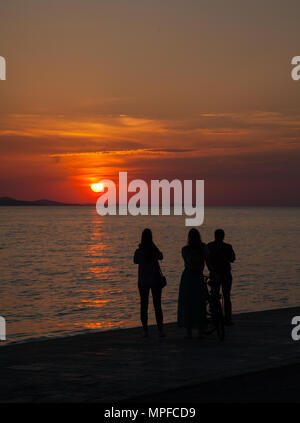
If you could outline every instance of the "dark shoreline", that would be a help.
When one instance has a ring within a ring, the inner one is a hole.
[[[50,207],[77,206],[92,206],[93,204],[68,203],[60,202],[46,199],[34,200],[30,201],[24,200],[19,200],[9,197],[1,197],[0,200],[0,206],[7,207],[33,206],[46,207]]]
[[[179,404],[222,403],[300,403],[299,392],[300,366],[300,357],[298,362],[269,369],[247,373],[235,376],[222,378],[196,385],[172,389],[165,391],[144,396],[137,396],[121,402],[122,405],[133,403],[142,404],[156,403],[167,404]]]
[[[183,331],[173,323],[166,325],[167,338],[158,338],[156,327],[150,327],[150,338],[141,338],[141,328],[118,329],[110,331],[83,334],[60,338],[7,345],[0,349],[1,370],[0,387],[1,402],[83,402],[150,401],[160,397],[162,401],[184,400],[189,398],[193,401],[257,401],[256,390],[261,392],[262,401],[282,395],[286,401],[294,388],[293,371],[299,379],[300,341],[296,342],[291,339],[291,318],[300,314],[299,307],[235,315],[235,325],[227,329],[225,342],[220,343],[214,334],[202,340],[185,340]],[[273,380],[268,386],[273,388],[273,394],[264,394],[263,384]],[[238,387],[246,385],[250,381],[244,398]],[[285,387],[277,385],[286,373]],[[287,394],[281,393],[284,388]]]
[[[73,333],[48,337],[43,336],[39,337],[27,338],[23,340],[7,342],[8,341],[0,341],[0,347],[4,348],[22,345],[26,344],[30,344],[61,341],[71,338],[77,337],[96,336],[103,334],[112,334],[118,332],[122,333],[125,331],[140,331],[140,326],[133,326],[129,327],[124,327],[112,328],[97,330],[98,329],[90,330],[84,330]],[[298,315],[300,315],[300,307],[290,306],[292,307],[277,308],[255,311],[243,312],[235,314],[235,317],[246,315],[254,313],[265,313],[274,311],[287,310],[291,310],[293,309],[298,310]],[[164,324],[166,328],[170,327],[177,326],[176,322],[169,322]],[[149,325],[154,331],[155,325]],[[180,331],[184,331],[181,328]]]

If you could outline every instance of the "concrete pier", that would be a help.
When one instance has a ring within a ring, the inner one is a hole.
[[[134,400],[147,401],[153,400],[170,401],[174,400],[209,401],[214,399],[218,401],[238,400],[234,393],[235,381],[252,380],[252,390],[247,397],[240,399],[251,401],[251,392],[258,392],[263,382],[277,375],[280,381],[284,375],[290,374],[290,378],[285,381],[286,390],[293,390],[295,371],[299,381],[300,361],[300,341],[293,341],[291,337],[292,326],[291,321],[295,315],[300,315],[300,307],[242,314],[234,316],[235,325],[226,329],[226,342],[220,343],[215,333],[200,340],[196,338],[191,340],[184,339],[184,331],[174,323],[166,325],[167,338],[159,338],[155,327],[150,327],[150,338],[141,338],[141,328],[126,329],[80,335],[51,340],[4,346],[0,345],[1,376],[0,381],[0,397],[2,402],[110,402]],[[274,386],[274,395],[283,387]],[[210,397],[204,395],[200,392],[210,393]]]

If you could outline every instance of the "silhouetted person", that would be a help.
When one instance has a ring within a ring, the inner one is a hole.
[[[230,296],[232,283],[231,265],[235,260],[235,254],[231,245],[224,242],[225,232],[221,229],[217,229],[215,232],[215,241],[208,243],[209,254],[210,270],[211,271],[212,287],[216,293],[220,293],[220,287],[222,287],[224,302],[225,322],[228,326],[232,324],[232,308]]]
[[[148,337],[148,310],[149,294],[151,289],[155,312],[156,320],[160,336],[164,336],[163,329],[163,314],[161,304],[162,289],[159,285],[160,273],[160,269],[158,261],[163,259],[163,255],[153,242],[151,229],[146,228],[142,233],[140,247],[135,251],[134,258],[134,263],[138,264],[138,287],[140,295],[140,310],[141,320],[144,332],[144,336]]]
[[[200,232],[194,228],[189,231],[188,238],[188,244],[182,248],[182,255],[185,267],[181,277],[178,302],[178,323],[179,327],[184,327],[187,331],[187,338],[192,338],[192,329],[198,329],[200,338],[203,331],[205,331],[207,322],[206,315],[206,306],[207,290],[204,280],[203,271],[208,255],[208,248],[201,240]]]

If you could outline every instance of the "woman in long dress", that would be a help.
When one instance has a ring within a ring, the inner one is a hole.
[[[179,290],[178,307],[178,323],[179,327],[184,327],[187,331],[187,338],[192,338],[192,330],[197,329],[200,338],[206,327],[207,322],[206,315],[206,309],[207,289],[204,280],[203,272],[208,256],[208,248],[201,240],[200,232],[194,228],[189,231],[188,238],[188,244],[182,248],[182,255],[185,267],[181,277],[181,281]]]

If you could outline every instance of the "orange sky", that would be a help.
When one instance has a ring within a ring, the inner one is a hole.
[[[7,60],[7,81],[0,81],[0,149],[1,155],[0,194],[22,199],[46,198],[72,202],[94,202],[98,196],[89,189],[90,184],[104,178],[115,179],[119,171],[128,171],[129,178],[206,179],[206,204],[243,205],[299,205],[300,82],[291,80],[291,58],[299,54],[298,33],[299,1],[264,1],[241,2],[234,0],[224,1],[140,1],[53,0],[49,2],[13,0],[1,6],[0,53]]]

